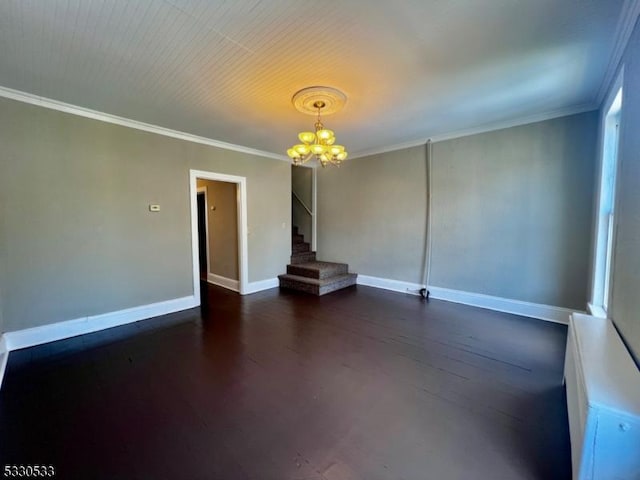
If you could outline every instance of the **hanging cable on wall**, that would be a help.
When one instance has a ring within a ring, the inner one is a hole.
[[[422,298],[429,301],[430,293],[428,289],[430,278],[431,256],[431,206],[432,202],[431,191],[432,193],[431,184],[432,150],[432,142],[429,138],[425,146],[426,193],[426,201],[425,242],[425,246],[423,258],[422,279],[422,287],[419,291]]]

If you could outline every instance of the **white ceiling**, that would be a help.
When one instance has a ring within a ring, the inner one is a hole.
[[[324,120],[327,127],[336,130],[337,138],[353,153],[382,149],[437,136],[562,111],[576,111],[595,107],[621,24],[624,0],[345,0],[339,1],[271,0],[1,0],[0,5],[0,86],[196,135],[279,154],[296,141],[296,132],[312,128],[313,119],[294,110],[290,97],[300,88],[316,85],[334,86],[348,94],[345,110]]]

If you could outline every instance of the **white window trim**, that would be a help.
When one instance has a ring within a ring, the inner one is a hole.
[[[595,201],[594,244],[592,262],[591,297],[588,306],[589,311],[593,316],[606,317],[611,294],[615,254],[612,250],[615,244],[617,218],[616,214],[617,200],[617,190],[616,186],[620,162],[616,158],[613,191],[613,216],[602,211],[602,198],[604,183],[603,173],[605,156],[607,146],[606,141],[607,119],[618,94],[623,88],[624,69],[623,65],[611,87],[601,110],[600,121],[600,146],[598,163],[597,186],[597,193]],[[617,141],[619,146],[621,136],[619,131]],[[610,273],[606,276],[607,268]],[[618,153],[616,146],[616,157]],[[610,224],[613,219],[613,225]]]

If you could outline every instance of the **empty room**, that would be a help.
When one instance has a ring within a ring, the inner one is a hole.
[[[295,1],[291,0],[1,0],[0,5],[0,466],[2,478],[294,480],[640,480],[640,0]]]

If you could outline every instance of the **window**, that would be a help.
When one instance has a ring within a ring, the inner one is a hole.
[[[606,317],[609,307],[612,275],[613,271],[616,224],[615,200],[616,196],[616,179],[618,167],[618,148],[620,132],[620,125],[623,95],[621,79],[621,74],[606,105],[605,115],[602,123],[603,129],[602,156],[597,210],[598,214],[596,225],[596,246],[594,260],[592,295],[590,307],[592,314]]]

